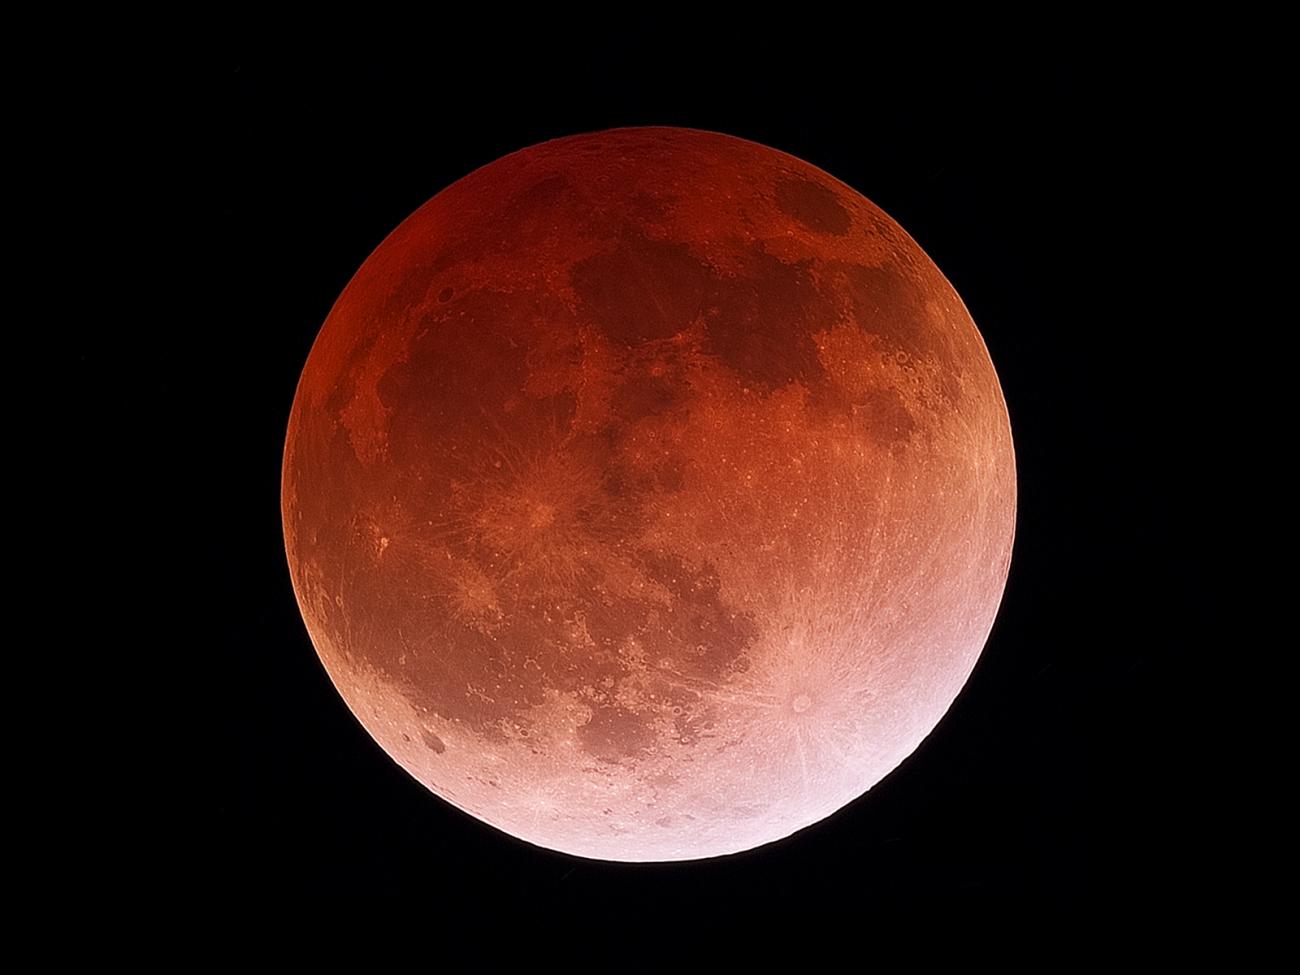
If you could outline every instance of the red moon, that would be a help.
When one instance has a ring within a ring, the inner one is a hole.
[[[560,139],[505,156],[445,189],[403,222],[369,257],[333,307],[309,355],[291,411],[283,467],[282,516],[293,586],[312,641],[341,696],[385,752],[439,797],[518,839],[582,857],[624,861],[684,860],[736,853],[791,835],[860,797],[911,753],[944,715],[970,675],[992,626],[1006,580],[1014,532],[1016,481],[1009,417],[988,351],[957,293],[914,240],[865,197],[807,162],[749,141],[696,130],[637,127]]]

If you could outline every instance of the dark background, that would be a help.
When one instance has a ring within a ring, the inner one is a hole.
[[[217,652],[201,677],[212,700],[213,753],[200,806],[176,853],[187,884],[204,893],[270,896],[397,894],[431,910],[457,904],[579,906],[592,913],[655,904],[695,910],[1014,902],[1063,911],[1081,905],[1124,905],[1138,912],[1165,910],[1190,870],[1172,797],[1178,787],[1170,614],[1196,614],[1170,541],[1177,505],[1155,484],[1181,443],[1161,432],[1173,411],[1159,378],[1182,367],[1151,293],[1164,172],[1155,152],[1182,124],[1177,77],[1155,84],[1121,54],[886,55],[875,49],[794,52],[781,40],[718,50],[623,41],[603,54],[460,46],[454,39],[399,69],[378,58],[309,60],[234,48],[211,65],[202,96],[201,156],[213,171],[217,334],[198,364],[216,451],[205,481],[223,612],[216,617]],[[979,666],[953,709],[920,749],[863,799],[797,836],[747,854],[687,865],[618,865],[579,860],[520,843],[438,801],[388,759],[350,715],[316,659],[291,590],[279,522],[280,453],[297,377],[330,306],[367,255],[406,216],[449,183],[508,152],[552,137],[637,123],[683,125],[743,136],[806,159],[864,193],[913,235],[959,291],[986,339],[1008,401],[1016,445],[1020,496],[1015,550],[1005,601]]]

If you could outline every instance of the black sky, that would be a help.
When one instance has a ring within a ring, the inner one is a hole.
[[[1148,318],[1140,250],[1152,246],[1154,168],[1145,150],[1161,137],[1169,97],[1108,62],[1056,53],[921,59],[866,50],[851,59],[788,51],[776,40],[727,52],[645,45],[563,58],[516,50],[449,50],[397,70],[380,58],[302,60],[236,50],[212,65],[203,96],[205,150],[214,174],[222,331],[203,372],[211,396],[213,537],[226,614],[217,619],[218,651],[202,676],[212,699],[213,757],[205,797],[179,854],[195,887],[209,893],[336,896],[370,892],[406,895],[434,909],[448,898],[519,906],[540,901],[588,908],[672,902],[688,913],[719,903],[796,909],[843,904],[1023,903],[1065,911],[1081,904],[1158,902],[1176,887],[1183,856],[1170,816],[1172,726],[1164,673],[1172,653],[1155,604],[1183,606],[1179,581],[1145,555],[1173,530],[1174,512],[1147,476],[1174,448],[1157,437],[1164,410],[1146,382],[1166,327]],[[508,152],[552,137],[636,123],[682,125],[740,135],[802,157],[864,193],[916,238],[961,294],[986,340],[1010,405],[1021,500],[1010,581],[996,627],[970,684],[935,733],[882,785],[828,821],[755,853],[692,865],[624,866],[576,860],[515,841],[441,803],[387,759],[349,714],[316,660],[290,588],[279,521],[280,452],[296,381],[316,332],[357,266],[404,217],[452,181]]]

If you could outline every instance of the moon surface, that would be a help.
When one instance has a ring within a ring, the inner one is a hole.
[[[1014,533],[1016,476],[1008,413],[988,351],[958,295],[917,243],[865,197],[808,163],[753,142],[696,130],[639,127],[559,139],[506,156],[449,186],[404,221],[364,263],[332,309],[305,364],[288,424],[281,497],[288,562],[299,605],[317,652],[343,699],[385,752],[438,796],[507,833],[542,847],[609,861],[667,861],[726,855],[780,839],[833,813],[878,783],[932,731],[966,682],[989,634],[1005,585]]]

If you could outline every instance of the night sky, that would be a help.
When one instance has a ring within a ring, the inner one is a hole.
[[[1176,784],[1166,671],[1173,652],[1155,604],[1187,609],[1178,577],[1145,555],[1174,534],[1175,511],[1148,477],[1178,446],[1154,436],[1167,412],[1146,382],[1165,327],[1135,313],[1143,286],[1134,250],[1150,245],[1148,191],[1160,174],[1142,153],[1162,125],[1158,98],[1110,65],[1056,54],[1014,58],[794,57],[771,41],[717,57],[704,48],[625,47],[599,55],[439,50],[416,67],[388,68],[384,58],[306,61],[235,49],[211,65],[201,98],[215,190],[223,331],[202,370],[213,440],[211,535],[226,614],[216,616],[218,649],[203,674],[213,730],[205,796],[179,852],[196,891],[264,896],[394,894],[433,909],[453,901],[521,907],[541,901],[599,912],[670,901],[689,914],[716,904],[786,908],[1015,902],[1064,911],[1083,904],[1158,902],[1177,886],[1182,857],[1167,798]],[[634,124],[684,125],[741,136],[802,157],[862,192],[915,237],[960,293],[987,343],[1009,406],[1020,482],[1017,536],[1005,601],[979,666],[952,710],[919,750],[872,792],[819,825],[752,853],[692,864],[632,865],[583,861],[523,844],[441,802],[392,763],[352,717],[316,659],[290,585],[280,525],[280,467],[286,423],[299,372],[331,305],[367,255],[402,219],[452,181],[512,150],[566,134]]]

